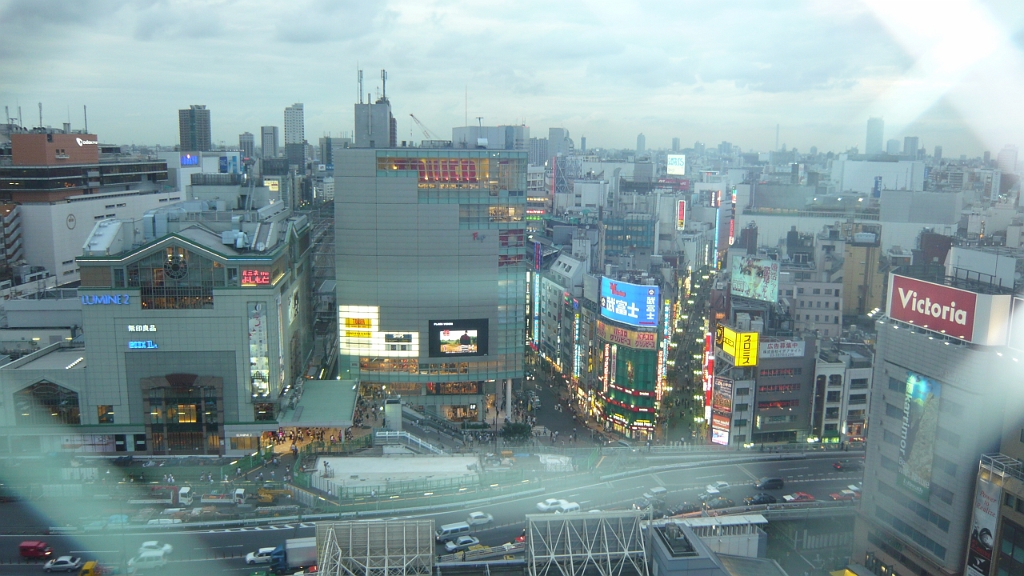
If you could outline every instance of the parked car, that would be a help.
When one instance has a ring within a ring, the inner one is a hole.
[[[805,492],[795,492],[795,493],[788,495],[783,496],[783,500],[787,503],[807,502],[811,502],[815,501],[815,497]]]
[[[733,500],[723,497],[717,497],[712,499],[707,502],[707,507],[710,509],[722,509],[736,506]]]
[[[706,488],[706,493],[714,495],[721,493],[725,493],[729,491],[731,487],[728,482],[722,481],[717,481],[707,485]]]
[[[138,550],[138,554],[141,555],[146,552],[160,552],[166,555],[172,554],[173,550],[172,544],[164,543],[162,544],[157,541],[147,541],[142,543],[142,544]]]
[[[262,564],[271,562],[271,555],[275,548],[273,547],[265,547],[249,553],[246,556],[246,563],[250,565],[257,564]]]
[[[672,516],[697,512],[701,511],[701,507],[699,504],[687,502],[683,502],[678,505],[667,508],[666,511],[667,515]]]
[[[854,500],[858,497],[858,493],[851,490],[842,490],[838,492],[830,494],[830,498],[834,501],[850,501]]]
[[[646,491],[643,495],[643,497],[649,500],[664,500],[667,490],[665,487],[657,486],[658,487],[653,487]]]
[[[44,564],[44,571],[48,573],[58,571],[67,572],[76,571],[82,567],[83,562],[80,557],[64,556],[59,557],[48,561]]]
[[[468,549],[472,546],[479,544],[479,538],[464,535],[459,537],[455,541],[450,541],[445,544],[445,548],[449,553]]]
[[[652,503],[648,500],[644,498],[639,498],[632,503],[632,508],[636,510],[646,510],[652,506]]]
[[[487,524],[493,521],[493,517],[491,514],[479,511],[473,512],[468,515],[466,522],[471,525],[478,525]]]
[[[537,504],[537,509],[541,512],[552,512],[558,508],[561,503],[567,503],[567,500],[553,498],[549,498]]]
[[[849,470],[852,471],[861,470],[863,467],[862,462],[858,460],[847,460],[843,461],[837,461],[833,463],[833,468],[839,471],[845,471]]]
[[[743,500],[749,505],[762,505],[773,504],[777,502],[777,500],[773,495],[762,492],[752,496],[748,497]]]

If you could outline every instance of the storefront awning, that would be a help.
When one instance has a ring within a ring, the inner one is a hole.
[[[358,393],[358,382],[354,380],[304,380],[302,395],[293,408],[287,407],[278,415],[278,425],[285,427],[329,427],[346,428],[353,425],[354,410]]]

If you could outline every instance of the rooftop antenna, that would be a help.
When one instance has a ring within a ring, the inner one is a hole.
[[[87,114],[87,110],[86,105],[83,105],[84,126],[85,132],[87,135],[88,133]]]
[[[22,110],[19,103],[18,108],[18,122],[20,127],[24,127],[22,116]]]
[[[465,98],[464,102],[465,108],[464,126],[468,126],[468,83],[465,86]]]
[[[9,108],[10,107],[5,105],[5,110],[6,124],[10,125],[10,119]]]
[[[385,69],[381,69],[382,89],[382,94],[381,99],[387,101],[386,92],[386,87],[387,73]]]
[[[359,103],[363,105],[363,71],[357,68],[358,92],[359,99]]]
[[[42,112],[42,106],[41,102],[38,103],[39,113],[39,127],[41,128],[43,127]]]
[[[476,118],[478,121],[478,127],[481,128],[482,128],[482,121],[483,117],[476,117]]]

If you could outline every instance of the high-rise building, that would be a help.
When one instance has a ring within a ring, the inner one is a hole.
[[[675,152],[679,152],[680,150],[680,138],[676,137],[672,138],[672,151]]]
[[[1004,172],[1016,172],[1018,150],[1016,146],[1009,145],[1000,151],[997,157],[997,167]]]
[[[212,147],[210,112],[205,105],[192,105],[187,109],[179,109],[179,134],[180,152],[193,152],[210,151]]]
[[[262,158],[274,158],[278,156],[279,130],[277,126],[261,126],[261,133]]]
[[[570,137],[568,130],[563,128],[549,128],[548,145],[547,156],[546,161],[552,158],[560,155],[567,156],[574,151],[574,145]]]
[[[637,153],[643,153],[646,149],[646,140],[644,134],[640,133],[637,137],[636,149]]]
[[[522,377],[524,368],[525,302],[525,223],[528,155],[525,151],[454,149],[356,149],[334,150],[336,273],[340,339],[339,362],[342,378],[356,378],[367,388],[412,398],[430,413],[452,421],[482,421],[488,396],[497,394],[496,403],[504,408],[511,379]]]
[[[386,97],[381,97],[374,103],[359,103],[355,105],[355,148],[391,148],[396,146],[397,134],[397,123],[392,114],[390,103]]]
[[[884,122],[882,118],[869,118],[867,122],[866,154],[873,155],[882,153],[883,149],[883,144]]]
[[[291,106],[284,109],[284,140],[285,144],[300,144],[305,140],[304,133],[304,112],[302,103],[296,103]]]
[[[255,143],[254,134],[247,132],[245,132],[239,135],[239,149],[243,158],[250,158],[254,157]]]
[[[920,146],[918,137],[912,137],[908,136],[904,138],[903,153],[904,156],[909,156],[913,158],[917,158],[918,150]]]
[[[1012,271],[1009,288],[978,281],[976,271],[968,281],[962,268],[905,268],[900,274],[890,274],[887,307],[877,326],[876,356],[868,417],[869,422],[863,491],[855,528],[854,561],[879,574],[963,575],[969,552],[965,536],[972,533],[971,513],[976,499],[971,483],[983,454],[993,452],[1007,415],[1019,420],[1019,403],[1008,402],[1007,396],[1019,376],[1019,367],[1004,353],[1012,289]],[[950,261],[969,266],[986,258],[951,255]],[[999,547],[994,530],[982,539]]]
[[[890,139],[886,141],[886,146],[885,150],[887,154],[892,155],[899,155],[901,150],[900,143],[898,139]]]
[[[586,152],[586,138],[585,136],[581,136],[581,138],[580,151],[584,153]]]
[[[939,164],[942,159],[942,154],[943,150],[941,146],[936,145],[934,149],[933,159],[935,164]]]
[[[544,166],[550,157],[548,154],[548,138],[530,138],[529,143],[529,165]]]

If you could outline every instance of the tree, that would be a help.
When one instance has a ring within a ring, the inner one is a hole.
[[[502,438],[507,444],[516,445],[520,445],[525,443],[531,438],[532,432],[532,428],[529,424],[522,423],[506,422],[502,428],[500,433]]]

